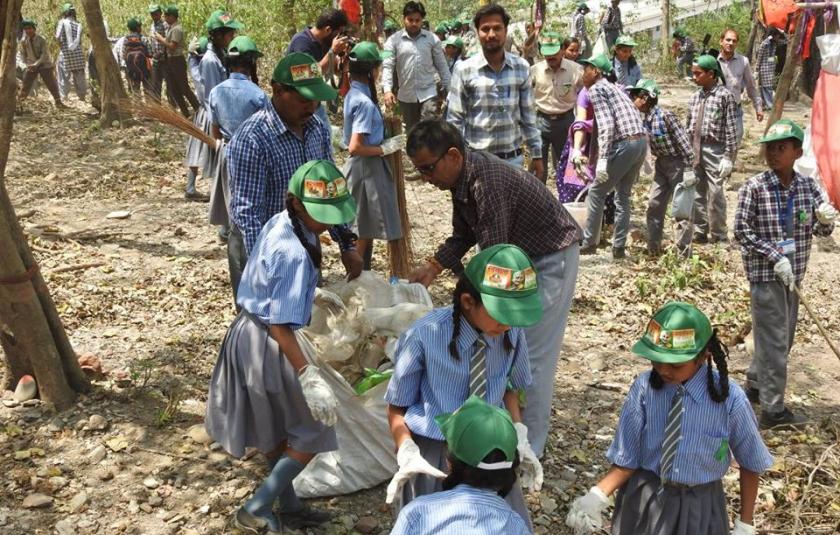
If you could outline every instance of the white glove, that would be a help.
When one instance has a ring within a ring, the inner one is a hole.
[[[544,476],[541,464],[528,440],[528,429],[523,423],[518,422],[514,424],[517,433],[518,441],[517,449],[520,457],[519,475],[522,485],[532,492],[539,491],[542,487]]]
[[[332,390],[320,375],[319,368],[313,365],[307,365],[304,370],[298,377],[304,397],[314,419],[322,423],[327,426],[333,426],[337,421],[336,410],[338,406],[338,402]]]
[[[774,265],[774,273],[779,280],[793,292],[795,288],[795,278],[790,261],[787,257],[784,257]]]
[[[739,519],[735,519],[734,528],[730,535],[756,535],[756,530],[754,526],[743,522]]]
[[[682,184],[684,188],[688,188],[692,187],[696,185],[698,181],[696,175],[692,169],[686,169],[683,175]]]
[[[608,504],[608,498],[597,486],[593,486],[587,494],[574,500],[566,517],[566,525],[574,530],[575,535],[582,535],[589,534],[601,529],[603,524],[602,513]]]
[[[654,174],[654,167],[652,162],[652,158],[648,155],[643,162],[642,171],[645,176]]]
[[[816,214],[817,218],[821,224],[826,225],[831,225],[836,219],[838,215],[838,212],[831,204],[823,202],[818,206],[816,210]]]
[[[431,465],[423,458],[417,445],[410,437],[401,444],[397,453],[397,460],[399,468],[397,472],[393,477],[387,488],[386,497],[386,503],[390,505],[407,481],[413,476],[419,474],[424,474],[441,479],[446,477],[445,473],[435,468]]]
[[[383,156],[387,156],[396,152],[404,149],[406,144],[406,139],[404,133],[390,138],[385,139],[381,145],[381,148],[383,152]]]
[[[596,165],[596,174],[595,179],[597,183],[601,184],[606,182],[609,178],[607,168],[608,163],[606,158],[599,158]]]
[[[727,157],[723,157],[720,162],[718,172],[720,178],[728,178],[731,176],[733,168],[733,164],[731,160]]]

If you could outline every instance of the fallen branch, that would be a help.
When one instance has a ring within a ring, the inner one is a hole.
[[[97,267],[105,266],[107,262],[93,262],[89,263],[81,264],[70,266],[64,266],[51,270],[50,274],[64,273],[69,272],[87,269]]]
[[[809,315],[826,341],[837,358],[840,359],[840,352],[834,343],[818,318],[811,308],[809,302],[801,291],[797,284],[795,288],[796,293],[799,297],[800,301],[804,306]]]

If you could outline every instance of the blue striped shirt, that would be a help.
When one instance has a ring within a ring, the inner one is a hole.
[[[708,394],[706,365],[703,365],[693,377],[686,382],[680,440],[669,479],[677,483],[692,485],[703,484],[722,479],[728,469],[733,456],[740,466],[752,472],[760,473],[772,466],[773,460],[758,431],[755,415],[741,387],[730,379],[728,396],[723,403],[715,403]],[[650,370],[638,376],[631,387],[622,409],[616,434],[606,456],[612,464],[631,469],[645,469],[660,476],[661,444],[668,414],[677,385],[665,384],[659,391],[649,385]],[[716,370],[713,375],[719,380]]]
[[[201,90],[203,91],[202,100],[205,104],[209,101],[209,95],[213,88],[228,78],[228,74],[218,55],[216,53],[212,42],[208,42],[206,51],[202,57],[199,66],[199,72],[202,83]]]
[[[237,294],[237,305],[255,316],[266,325],[286,325],[294,330],[309,324],[314,294],[318,279],[318,273],[307,252],[294,232],[288,212],[284,211],[270,218],[259,235],[251,256],[245,266]],[[301,223],[302,234],[313,243],[317,241],[317,237]]]
[[[344,120],[343,143],[349,147],[352,134],[364,134],[365,144],[374,146],[382,143],[384,139],[384,121],[381,112],[371,98],[370,88],[366,84],[356,81],[351,81],[350,89],[344,100]]]
[[[453,412],[462,406],[469,396],[470,359],[474,352],[479,333],[462,316],[458,347],[460,359],[456,360],[450,355],[448,346],[453,334],[452,306],[435,309],[414,323],[399,339],[395,355],[395,369],[385,396],[386,401],[393,406],[407,408],[405,419],[406,425],[412,432],[431,439],[443,441],[444,437],[433,418],[439,414]],[[508,333],[513,350],[505,351],[504,336],[483,337],[487,344],[485,355],[486,359],[487,390],[485,400],[492,405],[503,407],[503,397],[509,381],[513,389],[524,389],[532,383],[528,359],[527,344],[523,329],[512,328]]]
[[[233,72],[228,79],[219,84],[210,91],[208,106],[211,124],[218,125],[224,138],[228,141],[239,127],[253,114],[266,106],[268,100],[262,89],[251,81],[250,77],[238,72]]]
[[[449,534],[466,535],[526,535],[531,533],[520,515],[514,511],[507,502],[494,491],[461,484],[450,490],[438,492],[416,498],[402,509],[392,530],[390,535],[445,535]]]

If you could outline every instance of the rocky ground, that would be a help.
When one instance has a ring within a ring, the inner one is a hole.
[[[0,531],[11,534],[58,533],[204,534],[229,532],[227,519],[265,474],[260,456],[233,460],[201,431],[207,384],[224,333],[234,314],[229,290],[225,249],[206,222],[206,205],[183,200],[183,136],[147,123],[123,129],[102,130],[82,103],[59,115],[40,99],[15,120],[15,135],[7,177],[9,191],[77,352],[100,360],[103,370],[91,393],[80,397],[76,406],[60,414],[36,400],[19,404],[4,392],[0,419]],[[732,379],[741,383],[749,360],[742,337],[750,328],[748,289],[737,249],[720,246],[699,246],[694,260],[680,263],[672,254],[654,260],[643,256],[644,209],[649,176],[636,187],[631,259],[614,262],[606,250],[582,260],[575,299],[559,368],[551,438],[545,456],[546,484],[541,494],[528,497],[538,533],[567,534],[563,521],[569,501],[590,487],[606,467],[604,453],[609,445],[622,400],[634,375],[646,366],[627,351],[653,310],[672,297],[692,301],[707,312],[730,343]],[[840,529],[839,452],[840,365],[803,309],[790,367],[789,401],[793,407],[813,417],[815,423],[802,432],[764,432],[776,465],[762,478],[756,525],[768,533],[837,533]],[[316,501],[315,505],[335,511],[335,520],[312,534],[387,533],[391,523],[382,486],[355,494]],[[418,259],[430,254],[450,230],[448,196],[422,183],[409,183],[407,196]],[[835,238],[817,242],[804,290],[814,310],[835,337],[840,330],[840,306],[834,301],[840,278]],[[730,211],[734,210],[737,187],[762,167],[754,143],[761,130],[751,119],[742,160],[729,186]],[[692,90],[683,82],[664,87],[663,105],[683,109]],[[343,276],[335,246],[325,247],[325,277],[329,283]],[[444,277],[430,290],[437,305],[447,303],[454,280]],[[809,107],[799,104],[788,106],[785,115],[806,122]],[[725,479],[732,507],[737,507],[735,470]],[[376,271],[385,272],[384,251],[377,248]]]

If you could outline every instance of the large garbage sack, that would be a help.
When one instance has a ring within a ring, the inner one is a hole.
[[[358,396],[353,387],[365,377],[365,368],[383,371],[392,367],[393,349],[399,336],[415,321],[432,309],[431,297],[422,285],[401,283],[392,285],[373,272],[365,272],[353,281],[335,284],[318,292],[310,325],[296,333],[302,349],[308,360],[321,368],[323,376],[339,400],[338,420],[335,427],[340,450],[316,456],[294,482],[296,493],[305,498],[341,495],[372,487],[390,479],[397,469],[394,447],[387,420],[387,405],[383,398],[388,382],[381,383]]]
[[[840,91],[840,34],[828,34],[816,38],[822,57],[822,66],[813,100],[811,124],[811,141],[821,180],[830,200],[836,207],[840,207],[840,137],[840,123],[837,119],[838,106],[835,99]]]

